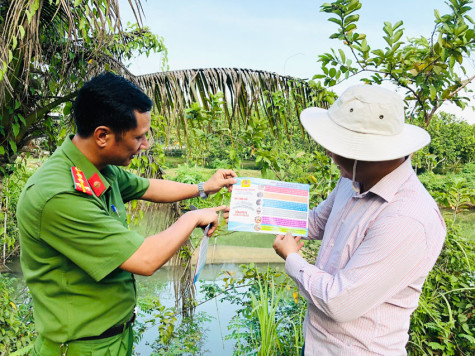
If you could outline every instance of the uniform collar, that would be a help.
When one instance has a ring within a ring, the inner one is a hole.
[[[410,158],[407,158],[401,165],[381,179],[378,183],[373,186],[369,191],[381,197],[388,202],[391,201],[394,196],[401,186],[411,175],[415,174],[411,164]]]
[[[105,167],[101,172],[86,158],[72,141],[73,136],[75,135],[71,135],[66,138],[61,147],[61,148],[65,155],[69,158],[73,165],[83,171],[88,181],[96,172],[103,183],[105,187],[104,192],[110,187],[109,181],[104,178],[110,176],[111,169],[109,165]]]

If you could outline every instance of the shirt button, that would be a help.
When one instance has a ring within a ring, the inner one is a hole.
[[[334,246],[334,242],[332,242],[329,244],[332,248]]]
[[[321,265],[318,267],[323,270],[323,267],[325,266]]]

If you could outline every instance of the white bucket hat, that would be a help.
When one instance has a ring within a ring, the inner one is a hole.
[[[404,157],[420,149],[430,142],[430,135],[422,128],[404,123],[404,104],[399,95],[392,91],[376,85],[357,85],[348,88],[328,110],[313,107],[303,110],[300,116],[302,124],[311,137],[329,151],[343,157],[363,161],[384,161]]]

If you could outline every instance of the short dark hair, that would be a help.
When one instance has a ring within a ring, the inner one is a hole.
[[[110,72],[106,72],[94,77],[83,85],[79,91],[73,105],[73,116],[76,126],[78,135],[85,138],[90,136],[98,126],[107,126],[115,133],[119,135],[129,130],[137,127],[137,121],[135,115],[134,110],[143,113],[151,110],[153,103],[149,97],[138,87],[130,81],[120,76],[114,74]]]

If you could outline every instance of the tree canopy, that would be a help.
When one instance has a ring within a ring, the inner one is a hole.
[[[322,74],[315,75],[314,79],[323,79],[324,86],[331,87],[355,75],[363,75],[363,82],[380,84],[387,81],[405,90],[405,99],[408,106],[408,115],[410,119],[427,126],[435,113],[445,101],[450,101],[462,108],[466,106],[469,99],[464,93],[464,89],[474,80],[475,76],[467,77],[466,63],[475,47],[475,33],[474,20],[469,16],[472,0],[450,0],[446,2],[452,12],[442,15],[434,9],[435,25],[430,37],[404,38],[403,20],[395,23],[385,22],[383,26],[383,38],[386,43],[385,48],[374,48],[368,42],[364,33],[359,33],[357,27],[360,16],[357,12],[364,5],[358,0],[338,0],[331,3],[326,3],[321,6],[321,11],[330,15],[329,21],[337,25],[337,31],[329,37],[340,40],[349,52],[340,48],[320,55],[319,60],[322,65]]]
[[[128,72],[123,62],[134,55],[151,51],[164,52],[163,40],[137,24],[125,29],[120,21],[118,0],[84,1],[13,0],[0,2],[0,86],[0,167],[2,175],[7,174],[20,149],[32,138],[42,137],[53,138],[57,134],[54,129],[57,122],[50,113],[66,103],[64,113],[68,114],[71,106],[70,101],[85,79],[101,71],[109,69],[121,73]],[[140,2],[130,3],[140,25],[141,19],[141,11]]]

